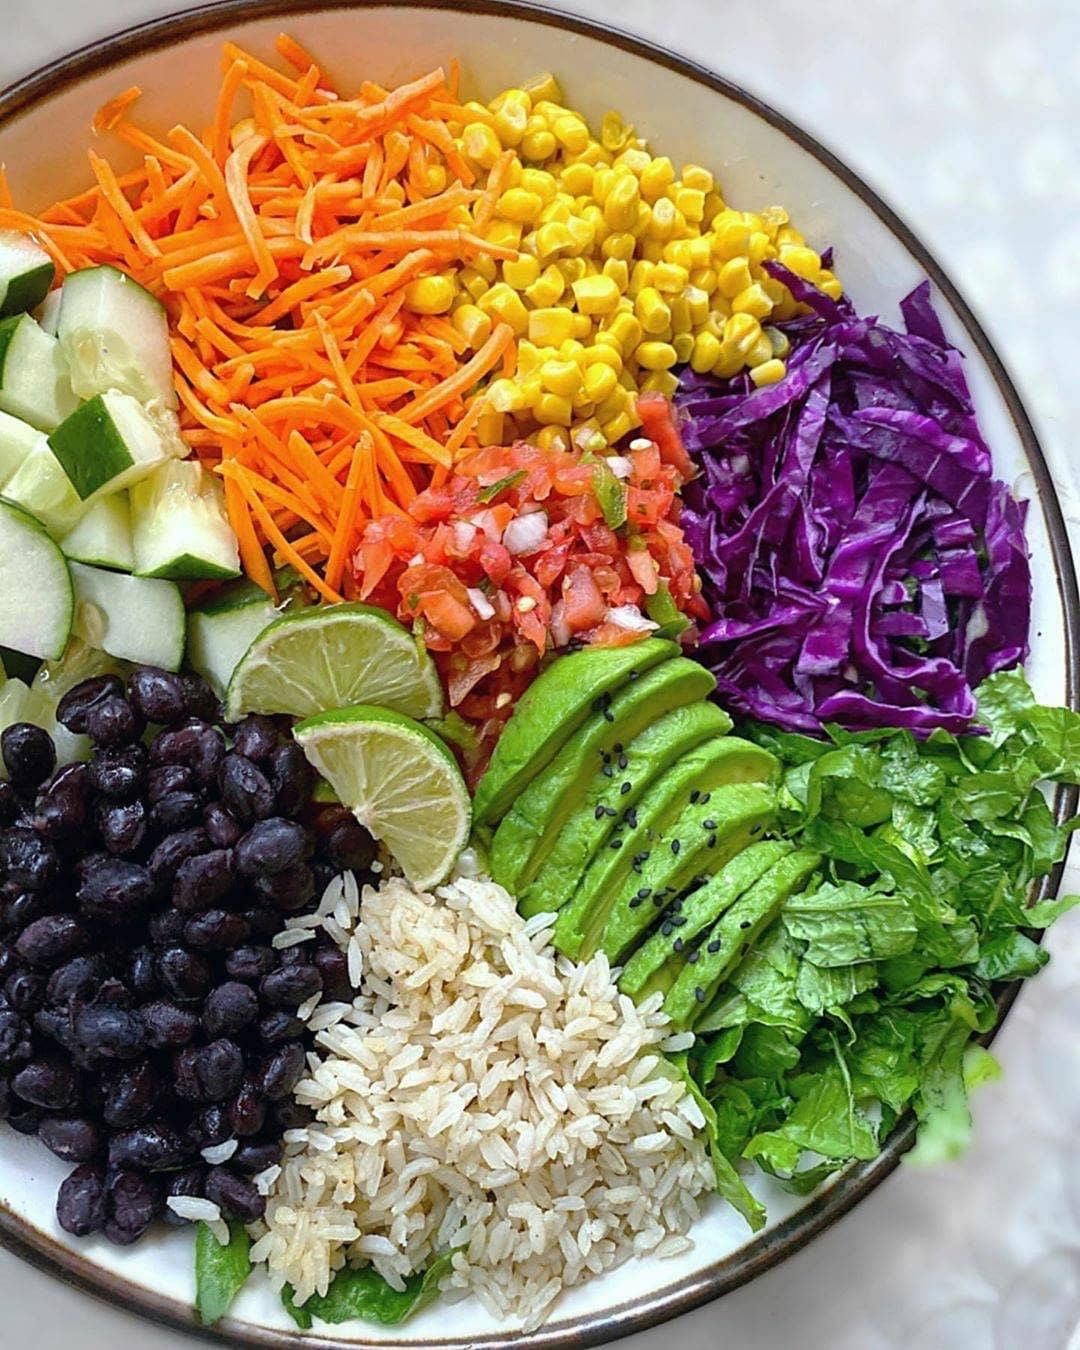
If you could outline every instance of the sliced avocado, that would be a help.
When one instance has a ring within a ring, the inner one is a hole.
[[[672,936],[655,930],[625,964],[618,985],[622,992],[639,1001],[658,989],[666,993],[685,965],[685,956],[682,951],[673,953],[673,940],[676,936],[684,945],[690,944],[697,935],[712,923],[771,867],[793,848],[792,844],[779,840],[764,840],[748,846],[729,860],[722,869],[683,898],[677,913],[683,921]]]
[[[767,926],[772,922],[789,896],[802,887],[821,862],[820,855],[799,848],[780,860],[722,915],[702,940],[695,953],[688,954],[687,962],[666,997],[663,1008],[676,1029],[692,1028],[695,1022],[704,1012],[719,986],[730,974]]]
[[[681,938],[680,893],[696,879],[702,882],[759,837],[775,822],[776,794],[772,786],[756,784],[730,784],[702,794],[699,802],[684,809],[663,835],[640,845],[649,855],[633,864],[598,935],[591,928],[580,953],[586,959],[598,946],[616,965],[646,930],[658,923]]]
[[[701,795],[728,784],[773,780],[778,766],[774,757],[762,748],[735,737],[725,736],[702,745],[681,758],[647,788],[636,807],[625,807],[609,838],[589,863],[572,898],[560,912],[553,938],[555,946],[565,954],[577,959],[586,944],[593,951],[607,917],[635,863],[648,855],[651,841],[661,837]],[[622,781],[634,785],[628,769],[624,775],[614,774],[622,801]]]
[[[578,806],[588,785],[612,754],[617,757],[638,734],[671,710],[705,699],[715,686],[715,678],[700,665],[680,656],[659,664],[615,693],[608,707],[587,717],[576,736],[564,745],[548,767],[531,782],[500,822],[492,841],[488,862],[494,880],[515,894],[537,874],[546,853],[570,813]]]
[[[636,804],[652,782],[688,752],[708,741],[723,739],[731,721],[714,703],[694,703],[666,714],[624,747],[625,769],[619,756],[592,776],[581,801],[572,812],[546,853],[539,875],[518,893],[518,909],[526,917],[542,912],[555,912],[570,900],[591,858],[602,848],[622,813]],[[631,782],[631,792],[623,794],[622,783]]]
[[[592,711],[604,712],[615,690],[680,652],[677,643],[650,638],[619,648],[590,648],[555,659],[526,691],[502,733],[488,768],[478,785],[473,802],[473,824],[490,826],[500,819],[518,795],[554,757]]]

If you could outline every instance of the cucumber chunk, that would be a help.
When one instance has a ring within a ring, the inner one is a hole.
[[[139,575],[177,579],[223,578],[239,576],[240,568],[237,539],[227,519],[223,490],[215,477],[196,460],[169,459],[131,489],[131,506],[135,572]]]
[[[66,560],[39,520],[10,502],[0,500],[0,644],[27,655],[52,659],[63,654],[72,625],[74,601],[71,578]]]
[[[61,548],[67,558],[83,563],[124,571],[133,571],[134,559],[129,501],[127,493],[120,492],[103,496],[90,505],[72,531],[59,540]]]
[[[50,436],[49,443],[81,498],[85,499],[106,486],[111,493],[127,487],[145,477],[171,454],[138,400],[130,395],[113,391],[96,396],[76,409]]]
[[[45,332],[29,314],[21,314],[0,320],[0,409],[29,423],[40,430],[52,431],[76,408],[77,400],[71,388],[66,365],[57,340]]]
[[[53,537],[59,538],[72,530],[83,514],[85,506],[51,448],[47,437],[42,433],[36,433],[36,440],[18,468],[2,489],[2,495],[37,518]]]
[[[283,603],[276,606],[262,589],[254,583],[245,580],[225,589],[188,612],[187,661],[194,670],[205,677],[218,695],[223,697],[236,666],[251,645],[267,626],[285,612],[301,603],[299,579],[291,569],[281,569],[274,578]]]
[[[177,406],[172,377],[172,363],[166,314],[161,304],[139,284],[112,266],[98,266],[71,273],[63,284],[58,330],[59,342],[71,370],[72,387],[80,397],[89,399],[115,389],[144,403],[159,402],[169,409]]]
[[[28,237],[17,231],[0,231],[0,317],[23,313],[36,307],[40,304],[51,286],[55,269],[50,256]]]
[[[183,601],[178,587],[170,581],[132,576],[72,562],[70,566],[76,600],[73,633],[84,641],[118,658],[176,671],[184,658],[185,620]]]
[[[42,435],[28,424],[4,412],[0,412],[0,487],[12,477]]]
[[[51,336],[56,337],[62,296],[61,288],[58,287],[49,291],[38,308],[34,316],[42,330]]]

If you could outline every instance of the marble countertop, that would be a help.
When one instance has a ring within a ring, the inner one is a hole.
[[[577,0],[559,7],[610,20],[705,62],[797,119],[870,181],[931,247],[979,315],[1018,384],[1048,456],[1071,527],[1080,533],[1080,494],[1072,432],[1080,419],[1080,388],[1074,371],[1080,280],[1080,19],[1072,0],[908,0],[902,5],[879,0],[770,0],[622,0],[616,17],[604,0]],[[622,1343],[629,1350],[730,1346],[745,1350],[901,1350],[1080,1350],[1080,1173],[1074,1144],[1080,1122],[1080,914],[1073,913],[1049,937],[1053,962],[1021,995],[995,1047],[1006,1074],[976,1096],[976,1143],[964,1161],[932,1172],[901,1168],[856,1210],[784,1265],[720,1302]],[[0,1251],[0,1345],[45,1350],[182,1350],[195,1342],[86,1297]],[[178,7],[178,0],[3,0],[0,86],[86,41]],[[1065,888],[1080,886],[1080,858],[1073,858]]]

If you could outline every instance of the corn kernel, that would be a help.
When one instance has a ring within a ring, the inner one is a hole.
[[[573,251],[579,254],[591,249],[595,240],[595,228],[589,220],[579,217],[572,217],[565,222],[571,237]]]
[[[509,324],[516,336],[522,336],[530,326],[530,316],[517,293],[503,281],[492,286],[477,302],[480,308],[493,318]]]
[[[715,190],[707,192],[705,202],[705,221],[712,222],[716,216],[727,210],[726,206],[719,192]]]
[[[790,297],[786,287],[780,282],[766,275],[760,278],[759,284],[773,303],[774,307],[781,304]]]
[[[750,350],[762,335],[761,326],[756,318],[744,311],[732,315],[723,325],[723,345],[734,347],[743,355]]]
[[[527,328],[529,340],[537,344],[556,346],[560,343],[574,336],[573,314],[570,310],[558,308],[535,309],[527,315]]]
[[[567,224],[573,215],[573,199],[566,194],[559,194],[552,202],[544,206],[540,214],[540,222],[544,224],[552,223]]]
[[[555,359],[545,361],[539,371],[541,383],[544,389],[567,398],[571,398],[581,389],[583,382],[583,375],[579,366],[572,360]]]
[[[571,400],[567,397],[552,393],[543,393],[536,400],[533,406],[534,413],[538,421],[545,424],[555,424],[566,427],[570,426],[573,414]]]
[[[535,224],[545,203],[538,195],[523,188],[519,187],[509,189],[501,194],[496,207],[498,215],[505,219],[521,224]]]
[[[709,313],[709,297],[706,291],[693,285],[688,285],[683,295],[686,302],[690,323],[695,328],[704,323]]]
[[[641,392],[659,392],[670,398],[674,395],[678,387],[678,377],[668,370],[651,372],[641,383]]]
[[[720,339],[711,332],[703,330],[694,337],[693,349],[689,359],[691,367],[696,373],[703,374],[711,370],[721,355],[721,346]]]
[[[770,343],[773,356],[782,359],[786,357],[790,350],[790,341],[786,335],[778,329],[773,327],[768,327],[763,330]]]
[[[766,230],[771,233],[784,226],[788,223],[790,218],[786,209],[781,206],[775,205],[764,208],[760,214]]]
[[[611,366],[597,363],[587,367],[584,374],[583,388],[590,401],[597,403],[601,403],[608,398],[617,385],[618,374]]]
[[[636,222],[639,191],[637,180],[630,174],[617,177],[606,196],[604,203],[604,214],[606,222],[613,230],[627,230]]]
[[[617,374],[621,373],[623,365],[621,352],[616,341],[608,330],[601,330],[596,336],[594,343],[583,351],[580,363],[585,370],[596,364],[609,365]]]
[[[612,312],[619,299],[619,288],[611,278],[602,274],[583,277],[573,282],[571,286],[579,312],[585,315],[604,315]]]
[[[632,297],[636,297],[644,290],[652,285],[652,276],[655,264],[643,259],[638,259],[634,263],[629,275],[628,294]]]
[[[754,368],[773,359],[771,344],[767,336],[763,334],[744,355],[747,366]]]
[[[505,378],[500,378],[493,381],[488,387],[486,394],[487,401],[491,410],[499,414],[517,411],[525,407],[522,395],[521,386],[513,380]]]
[[[593,321],[589,316],[578,313],[573,313],[573,337],[584,343],[592,337],[593,329]]]
[[[467,158],[483,169],[491,169],[499,156],[498,136],[482,121],[470,121],[462,132],[462,149]]]
[[[640,343],[643,333],[643,327],[636,315],[625,313],[619,313],[608,324],[607,331],[611,333],[620,348],[623,355],[632,350]]]
[[[828,279],[821,282],[819,288],[821,291],[832,299],[839,300],[843,294],[843,287],[840,281],[834,275]]]
[[[418,278],[407,284],[404,290],[404,308],[414,313],[429,315],[442,314],[449,311],[455,298],[456,286],[451,278],[440,275]]]
[[[534,130],[526,130],[520,141],[520,150],[523,158],[536,162],[542,162],[551,158],[556,152],[558,147],[554,135],[542,124]]]
[[[554,348],[538,347],[533,343],[523,338],[518,344],[517,351],[517,371],[519,375],[527,375],[538,369],[549,353],[555,350]]]
[[[651,239],[659,241],[668,241],[686,224],[676,206],[666,197],[661,197],[653,204],[651,219],[647,227],[647,233]]]
[[[566,285],[563,275],[555,264],[547,266],[536,281],[526,287],[525,294],[532,304],[542,309],[556,305],[562,296]]]
[[[644,341],[638,345],[634,352],[635,358],[640,366],[652,371],[668,369],[678,361],[676,350],[672,344],[666,342],[652,341]]]
[[[610,167],[611,163],[611,156],[598,141],[591,141],[585,150],[578,155],[574,156],[575,160],[589,164],[595,167],[601,166]]]
[[[465,267],[458,274],[458,281],[473,300],[478,300],[489,288],[489,281],[473,267]]]
[[[718,274],[716,270],[710,267],[704,267],[691,270],[690,275],[690,283],[694,286],[701,289],[707,294],[711,294],[717,289],[718,281]]]
[[[652,283],[659,292],[670,294],[680,293],[689,283],[689,274],[687,269],[675,263],[664,261],[657,264],[654,269]]]
[[[601,423],[601,430],[608,445],[614,444],[631,431],[635,425],[635,420],[630,414],[624,411],[607,421]]]
[[[720,259],[730,259],[740,255],[746,255],[750,239],[750,233],[738,212],[725,211],[713,223],[713,252]]]
[[[569,449],[570,439],[566,429],[559,425],[549,424],[540,428],[536,433],[535,442],[540,450],[551,451],[565,451]]]
[[[646,169],[651,162],[652,158],[648,151],[643,149],[639,145],[628,144],[616,158],[614,162],[616,167],[621,167],[637,177]]]
[[[505,260],[502,264],[502,274],[505,281],[516,290],[523,291],[534,283],[540,275],[540,262],[533,256],[522,252],[515,260]]]
[[[524,134],[531,107],[531,101],[528,94],[519,89],[512,89],[507,91],[492,102],[493,120],[493,128],[503,147],[514,147],[519,144]]]
[[[557,141],[571,154],[581,153],[588,145],[590,138],[587,125],[580,117],[572,113],[566,113],[555,118],[551,128]]]
[[[663,333],[671,327],[671,309],[655,288],[650,286],[643,289],[637,297],[635,305],[635,314],[644,332],[654,335]]]
[[[605,204],[607,196],[619,176],[609,166],[602,166],[594,170],[592,189],[592,194],[596,202],[602,206]]]
[[[698,224],[704,219],[705,192],[684,186],[676,190],[673,200],[676,207],[688,222]]]
[[[579,162],[566,165],[560,172],[560,181],[565,190],[575,197],[590,195],[593,187],[594,171],[591,165]]]
[[[527,167],[522,170],[521,183],[521,188],[539,197],[545,206],[554,201],[559,190],[559,184],[554,175],[545,170],[532,167]]]
[[[641,195],[651,204],[664,194],[675,178],[674,168],[670,159],[664,155],[651,160],[641,171],[640,178]]]
[[[474,304],[465,303],[458,306],[453,312],[451,321],[455,329],[474,349],[482,345],[490,335],[492,330],[491,318]]]
[[[718,272],[717,288],[723,296],[732,299],[751,285],[752,279],[748,262],[745,256],[737,256],[726,261]]]
[[[504,247],[517,248],[521,245],[522,229],[521,224],[515,221],[504,219],[496,219],[491,222],[484,232],[484,236],[491,242]],[[480,262],[491,263],[493,259],[483,256],[475,265],[479,266]]]
[[[803,235],[790,224],[780,227],[776,232],[774,239],[775,244],[781,248],[786,245],[802,246],[805,242]]]
[[[772,311],[773,305],[772,301],[759,283],[753,283],[733,297],[731,304],[733,314],[743,313],[751,315],[756,319],[767,317]]]
[[[722,346],[721,355],[713,368],[713,373],[722,378],[729,378],[739,372],[744,367],[744,356],[736,344],[724,343]]]
[[[693,326],[690,315],[689,305],[684,294],[672,295],[668,302],[671,313],[671,329],[673,334],[689,333]]]
[[[636,245],[636,241],[633,235],[627,232],[614,232],[608,234],[601,246],[601,253],[606,258],[613,258],[628,262],[633,256]]]
[[[751,234],[747,250],[747,255],[751,264],[757,266],[766,259],[776,257],[777,251],[765,232],[756,231]]]
[[[676,332],[672,339],[671,344],[676,353],[677,363],[682,364],[687,362],[692,354],[694,343],[694,335],[688,331]]]
[[[562,91],[556,78],[551,72],[542,72],[527,81],[523,87],[532,99],[534,106],[542,101],[559,102],[562,97]]]
[[[603,147],[611,152],[618,152],[625,148],[633,133],[633,127],[625,124],[619,113],[614,111],[606,112],[601,121],[600,140]]]
[[[794,245],[783,245],[779,251],[779,262],[801,278],[813,282],[817,280],[822,271],[820,258],[814,250],[804,246]]]
[[[570,256],[558,259],[555,263],[568,285],[584,277],[587,273],[589,265],[582,258]]]
[[[681,177],[683,184],[687,187],[700,191],[705,194],[712,192],[714,187],[714,178],[710,171],[696,164],[688,163],[683,166]]]
[[[750,377],[756,388],[774,384],[781,380],[787,371],[783,361],[775,357],[758,365],[751,370]]]
[[[504,414],[493,409],[486,409],[479,416],[476,426],[477,437],[481,445],[495,445],[503,443],[504,427]]]
[[[553,257],[557,253],[570,249],[573,243],[573,239],[565,223],[557,221],[549,221],[541,226],[536,232],[536,252],[538,257],[545,260]]]

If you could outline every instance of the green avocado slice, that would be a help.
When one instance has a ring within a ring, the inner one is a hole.
[[[701,883],[763,834],[775,822],[776,794],[772,787],[755,783],[727,785],[702,794],[699,802],[683,810],[662,835],[647,841],[648,856],[634,863],[616,898],[594,946],[587,937],[580,954],[585,959],[599,946],[612,964],[619,964],[638,938],[657,923],[681,939],[678,895],[696,880]]]
[[[764,840],[750,845],[735,855],[714,875],[695,890],[684,896],[678,910],[682,922],[671,936],[655,930],[627,961],[619,981],[619,990],[638,1001],[659,989],[666,993],[685,965],[685,954],[673,952],[673,937],[679,938],[687,946],[793,847],[789,842],[778,840]]]
[[[704,1012],[719,986],[732,972],[791,895],[801,888],[821,862],[821,856],[805,849],[798,849],[780,860],[718,919],[697,948],[695,960],[689,959],[668,993],[663,1006],[675,1029],[691,1029]]]
[[[778,763],[767,750],[735,737],[724,736],[696,748],[680,759],[647,788],[636,807],[625,809],[599,853],[592,858],[571,899],[560,911],[552,939],[557,949],[577,960],[584,950],[594,951],[604,924],[636,860],[645,858],[654,839],[660,838],[702,794],[729,784],[773,781]],[[622,781],[634,785],[628,769]]]
[[[715,686],[715,678],[700,665],[680,656],[659,664],[615,693],[606,709],[589,715],[575,736],[563,746],[547,768],[535,777],[498,824],[488,855],[492,879],[515,894],[537,875],[547,850],[570,813],[578,805],[587,786],[613,752],[617,756],[641,731],[675,708],[705,699]]]
[[[473,825],[492,825],[503,816],[520,792],[544,769],[592,711],[604,711],[613,693],[629,680],[635,679],[657,664],[680,653],[677,643],[650,637],[621,648],[590,648],[555,659],[523,695],[500,737],[487,770],[478,785],[473,802]]]
[[[636,805],[651,783],[687,753],[707,742],[723,739],[730,727],[730,718],[713,703],[693,703],[665,714],[624,747],[625,770],[619,757],[592,775],[581,802],[576,806],[548,849],[539,873],[518,895],[518,909],[525,918],[540,912],[555,912],[571,899],[591,859],[601,850],[624,812]],[[622,793],[622,783],[631,782],[630,793]]]

